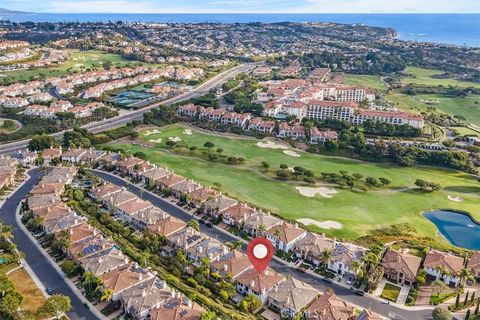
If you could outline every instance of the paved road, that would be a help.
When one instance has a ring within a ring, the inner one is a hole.
[[[414,311],[402,309],[395,306],[383,303],[373,298],[366,296],[358,296],[348,289],[334,283],[328,284],[309,274],[298,272],[296,269],[276,260],[272,260],[270,267],[278,272],[293,275],[300,280],[310,284],[324,292],[328,287],[333,288],[336,294],[347,301],[371,310],[390,319],[409,320],[420,320],[431,319],[431,310],[418,310]],[[94,171],[94,174],[104,180],[120,186],[126,186],[130,191],[134,193],[170,214],[185,221],[189,221],[193,218],[189,213],[164,199],[146,192],[140,192],[141,188],[118,177],[102,172]],[[200,224],[201,231],[210,236],[224,243],[228,241],[233,242],[238,239],[230,234],[214,228],[210,228]]]
[[[29,171],[31,178],[26,183],[7,199],[0,209],[0,217],[5,223],[14,227],[13,235],[14,237],[14,242],[19,250],[26,254],[25,259],[40,281],[47,287],[54,288],[55,291],[70,297],[72,301],[72,310],[67,314],[69,318],[73,320],[82,319],[89,320],[94,319],[98,319],[92,312],[83,305],[83,301],[77,297],[67,283],[70,279],[66,278],[56,270],[42,253],[41,250],[23,230],[20,226],[15,217],[16,209],[18,205],[27,195],[31,190],[35,184],[39,181],[43,174],[36,169]]]
[[[228,70],[214,77],[195,88],[193,90],[172,98],[159,102],[154,103],[144,108],[122,115],[109,119],[81,126],[94,134],[113,128],[122,126],[133,120],[142,120],[144,113],[161,105],[172,104],[191,99],[205,94],[212,89],[217,87],[239,74],[247,71],[253,68],[257,64],[253,63],[249,63],[238,66]],[[18,141],[6,144],[0,145],[0,154],[8,154],[20,150],[25,149],[30,139],[26,139],[24,140]],[[52,134],[50,136],[59,137],[63,135],[64,131]]]

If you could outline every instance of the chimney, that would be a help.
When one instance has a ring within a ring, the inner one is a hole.
[[[142,292],[142,297],[145,298],[146,296],[146,290],[145,288]]]
[[[251,288],[254,288],[255,285],[255,281],[253,280],[251,280],[250,285]]]
[[[226,264],[223,265],[223,270],[224,272],[228,272],[228,265]]]

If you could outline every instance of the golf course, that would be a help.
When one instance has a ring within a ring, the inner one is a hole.
[[[308,224],[311,229],[341,238],[351,239],[367,234],[369,230],[405,222],[411,224],[421,236],[438,237],[439,241],[445,241],[436,232],[434,225],[421,215],[422,211],[438,208],[463,210],[467,211],[480,220],[480,183],[476,177],[463,173],[439,168],[418,166],[412,167],[402,167],[387,163],[372,163],[345,158],[307,153],[294,149],[278,140],[260,140],[253,138],[201,132],[194,128],[179,124],[167,126],[142,128],[135,140],[126,139],[112,142],[107,146],[133,154],[139,152],[149,161],[205,185],[216,186],[223,192],[235,198],[272,212],[286,219],[319,222],[319,224]],[[317,178],[323,172],[332,173],[342,171],[361,174],[365,177],[386,178],[392,183],[386,187],[370,189],[366,194],[325,184],[308,185],[300,181],[278,181],[275,174],[281,163],[291,168],[299,166],[312,171]],[[179,152],[169,146],[168,140],[189,147],[196,146],[200,152],[206,142],[212,142],[211,153],[220,148],[222,154],[246,159],[243,163],[237,164],[212,163],[187,151]],[[434,192],[421,191],[414,186],[415,179],[422,179],[440,184],[441,190]],[[262,167],[262,162],[266,162],[270,168]],[[331,223],[321,224],[326,221]]]

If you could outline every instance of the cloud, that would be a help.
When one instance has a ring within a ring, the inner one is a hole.
[[[480,13],[480,0],[402,0],[398,1],[378,0],[179,0],[175,1],[167,0],[73,0],[0,0],[1,6],[10,9],[42,12],[65,13],[388,13],[418,13],[422,12],[429,13]]]

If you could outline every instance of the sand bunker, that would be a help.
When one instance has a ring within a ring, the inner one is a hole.
[[[271,141],[265,141],[267,142],[260,141],[262,142],[257,142],[256,146],[263,148],[280,149],[284,150],[288,149],[288,147],[284,145],[276,143]]]
[[[182,133],[186,135],[192,135],[192,133],[191,129],[185,129]]]
[[[471,126],[477,129],[480,129],[480,127],[474,124],[470,124]]]
[[[340,223],[336,221],[329,221],[329,220],[321,222],[313,219],[307,218],[301,218],[303,219],[298,219],[297,221],[305,225],[314,225],[324,229],[342,229],[343,225]]]
[[[448,195],[447,198],[452,201],[457,202],[462,202],[465,200],[461,197],[457,196]]]
[[[290,156],[295,157],[300,157],[300,154],[297,153],[293,151],[288,150],[284,150],[283,153]]]
[[[78,63],[73,66],[79,67],[85,65],[81,63]]]
[[[168,139],[169,141],[178,142],[182,141],[182,139],[178,137],[169,137]]]
[[[147,130],[144,134],[144,136],[148,136],[154,134],[160,133],[162,132],[156,129],[152,130],[154,131]]]
[[[331,198],[337,193],[338,193],[335,189],[324,187],[319,187],[315,188],[311,187],[295,187],[296,190],[300,192],[300,194],[306,197],[314,197],[318,194],[326,198]]]
[[[149,142],[157,143],[161,143],[162,141],[162,139],[160,138],[158,139],[150,139]]]

